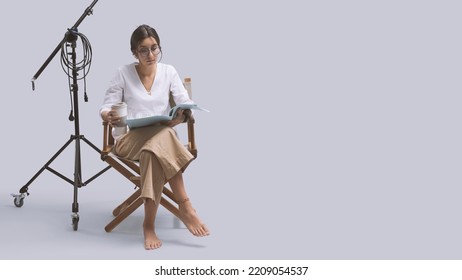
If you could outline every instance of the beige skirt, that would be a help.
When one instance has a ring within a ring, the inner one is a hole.
[[[140,128],[135,129],[122,136],[117,140],[114,148],[114,152],[117,156],[131,160],[139,161],[141,175],[141,197],[153,199],[158,204],[160,201],[164,185],[175,175],[188,165],[194,157],[179,140],[174,129],[166,126],[159,125]]]

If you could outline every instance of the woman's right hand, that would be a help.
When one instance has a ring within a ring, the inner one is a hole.
[[[103,120],[108,122],[109,123],[113,126],[117,125],[120,121],[120,118],[116,110],[111,110],[104,113],[103,114]]]

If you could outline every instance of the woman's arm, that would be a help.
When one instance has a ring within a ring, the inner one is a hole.
[[[184,86],[182,81],[179,75],[176,70],[173,66],[170,66],[169,73],[170,78],[171,76],[171,82],[170,91],[176,104],[192,104],[194,103],[189,96],[188,92]]]
[[[112,110],[112,105],[120,102],[123,100],[124,88],[124,84],[122,74],[119,68],[116,73],[110,82],[107,90],[104,97],[103,103],[100,109],[100,114],[101,118],[105,121],[112,122],[110,123],[115,124],[115,120],[119,119],[117,115],[116,111]]]

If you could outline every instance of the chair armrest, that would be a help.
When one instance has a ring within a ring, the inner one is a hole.
[[[114,144],[114,139],[112,135],[112,127],[110,123],[106,121],[103,121],[103,142],[102,155],[106,155],[111,152],[112,148]]]
[[[195,140],[195,136],[194,129],[195,120],[193,116],[191,115],[187,123],[188,129],[188,146],[190,151],[194,157],[195,159],[197,156],[197,148]]]

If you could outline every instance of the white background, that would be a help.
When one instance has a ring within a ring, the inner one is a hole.
[[[30,187],[30,195],[21,209],[14,207],[12,197],[69,138],[73,131],[73,124],[67,120],[70,109],[68,85],[57,55],[36,82],[36,92],[31,91],[30,80],[62,38],[67,28],[73,26],[91,1],[2,1],[0,24],[2,39],[0,49],[2,97],[1,177],[0,194],[0,259],[461,259],[460,197],[461,137],[460,127],[461,75],[460,3],[456,1],[296,1],[123,1],[98,1],[91,16],[86,18],[78,29],[89,38],[93,48],[93,62],[87,82],[89,102],[83,103],[83,83],[80,88],[81,133],[92,142],[101,147],[102,131],[98,111],[109,80],[118,66],[134,61],[129,48],[130,33],[140,24],[146,23],[158,29],[164,53],[163,62],[175,65],[180,75],[193,77],[193,96],[196,102],[212,112],[196,114],[199,157],[190,167],[185,177],[191,198],[200,215],[213,232],[210,237],[199,239],[190,236],[186,229],[175,229],[169,213],[159,212],[158,233],[165,245],[158,251],[144,252],[141,227],[143,213],[139,210],[111,233],[105,233],[103,228],[111,218],[112,208],[134,190],[121,176],[112,170],[79,191],[80,221],[78,232],[73,232],[70,224],[72,186],[46,171]],[[104,166],[97,153],[82,144],[83,174],[85,179]],[[73,178],[73,149],[72,145],[56,161],[54,166]]]

